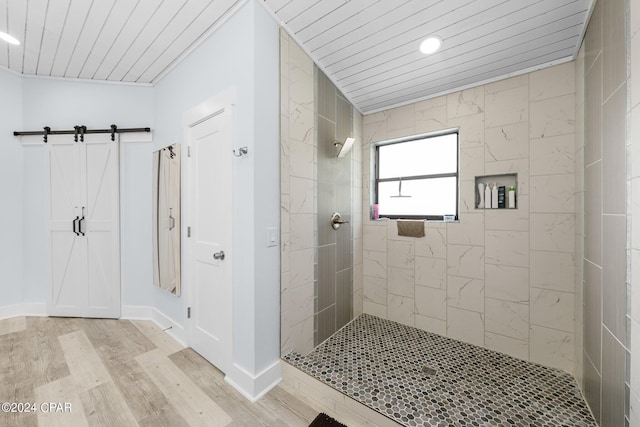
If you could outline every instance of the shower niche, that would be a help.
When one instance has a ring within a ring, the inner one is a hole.
[[[152,195],[153,259],[153,274],[154,284],[160,288],[179,297],[181,291],[180,286],[181,264],[180,253],[180,232],[181,228],[180,213],[181,190],[180,165],[180,147],[177,143],[153,152],[153,159],[152,178],[153,182]]]

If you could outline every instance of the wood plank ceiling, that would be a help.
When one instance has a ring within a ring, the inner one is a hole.
[[[248,0],[262,2],[266,7],[359,110],[366,114],[520,72],[572,59],[577,52],[593,0]],[[0,66],[22,74],[152,84],[158,80],[241,4],[243,0],[0,0],[0,30],[18,38],[23,43],[17,47],[0,41]],[[443,39],[443,49],[431,56],[425,56],[418,51],[420,40],[433,33]]]
[[[572,59],[577,54],[589,15],[594,0],[316,0],[264,0],[283,26],[357,108],[365,114],[404,104],[517,73]],[[443,41],[442,50],[430,56],[424,56],[418,49],[420,42],[429,35],[438,35]]]
[[[15,46],[0,42],[0,66],[27,75],[31,75],[143,83],[152,83],[187,52],[219,22],[228,16],[240,0],[0,0],[0,30],[12,35],[21,41],[21,45]]]

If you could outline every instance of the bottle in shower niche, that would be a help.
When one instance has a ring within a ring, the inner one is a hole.
[[[511,186],[509,189],[508,196],[508,208],[513,209],[515,209],[515,187]]]
[[[481,209],[485,208],[485,184],[483,183],[478,183],[478,203],[477,208]]]
[[[487,183],[484,188],[484,196],[485,208],[492,208],[491,199],[491,193],[490,184]]]
[[[491,208],[497,209],[498,207],[498,190],[497,185],[495,182],[491,190]]]

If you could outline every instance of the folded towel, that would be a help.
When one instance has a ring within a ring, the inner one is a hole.
[[[402,221],[398,220],[397,223],[398,236],[415,237],[425,237],[424,226],[424,221]]]

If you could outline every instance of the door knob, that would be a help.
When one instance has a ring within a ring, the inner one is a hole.
[[[220,251],[213,254],[213,258],[217,260],[223,260],[225,259],[225,255],[224,251]]]
[[[347,220],[342,219],[342,218],[340,214],[341,213],[335,212],[331,215],[331,224],[333,229],[336,230],[340,227],[341,224],[349,223],[349,221]]]

